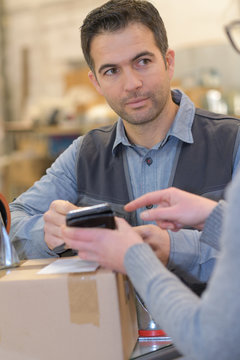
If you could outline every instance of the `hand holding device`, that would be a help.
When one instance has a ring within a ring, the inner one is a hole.
[[[114,214],[109,204],[107,203],[103,203],[101,204],[95,205],[87,207],[82,208],[68,212],[66,216],[66,222],[67,226],[78,227],[100,227],[104,228],[115,229],[116,227],[114,218]]]

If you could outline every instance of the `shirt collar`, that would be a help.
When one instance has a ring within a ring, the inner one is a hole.
[[[182,91],[175,89],[172,92],[172,98],[175,103],[179,106],[178,111],[175,117],[174,121],[165,138],[166,140],[170,136],[174,136],[186,143],[193,143],[193,138],[191,129],[194,118],[195,112],[195,107],[193,103]]]
[[[112,151],[114,155],[116,153],[117,147],[121,144],[126,146],[130,146],[132,145],[129,141],[126,135],[124,126],[123,122],[121,118],[119,118],[117,123],[116,132],[116,137],[114,142]]]
[[[173,136],[184,142],[189,143],[193,143],[193,138],[191,129],[194,117],[195,111],[195,107],[193,103],[182,91],[175,89],[171,91],[173,100],[179,107],[173,123],[167,134],[165,138],[161,143],[161,145],[165,145],[164,144],[170,136]],[[113,146],[113,154],[115,154],[117,147],[121,144],[125,146],[130,146],[132,145],[129,141],[126,135],[123,122],[121,118],[119,118],[117,124],[116,133],[116,137]]]

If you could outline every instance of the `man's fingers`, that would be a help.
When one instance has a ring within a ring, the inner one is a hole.
[[[116,217],[115,218],[116,225],[118,230],[122,230],[124,231],[125,229],[129,229],[130,225],[127,222],[127,221],[122,218]]]
[[[157,194],[151,193],[144,195],[135,200],[132,201],[125,205],[124,209],[129,212],[148,205],[157,204],[159,201],[158,197],[157,199]]]
[[[60,246],[64,244],[64,243],[63,239],[58,237],[51,234],[47,234],[49,235],[45,235],[45,241],[48,247],[52,250],[55,248]]]
[[[165,221],[159,221],[157,220],[156,222],[159,227],[165,230],[178,231],[184,227],[181,224],[177,224],[173,222]]]
[[[172,206],[168,208],[166,207],[162,208],[160,207],[148,210],[141,212],[140,216],[142,220],[150,221],[151,220],[157,221],[158,220],[164,221],[175,222],[177,219],[177,212],[175,206]]]
[[[53,223],[45,223],[44,226],[44,232],[50,235],[57,237],[61,239],[62,237],[61,227]]]
[[[124,209],[127,211],[133,211],[139,208],[154,204],[159,204],[162,206],[166,206],[168,203],[169,194],[171,194],[167,188],[166,190],[162,190],[149,193],[142,196],[132,201],[125,205]]]
[[[47,227],[51,226],[51,225],[55,226],[59,226],[63,224],[65,224],[66,218],[65,220],[66,216],[65,214],[61,214],[57,212],[53,211],[50,209],[43,215],[44,221]]]
[[[60,214],[66,215],[69,211],[74,210],[78,208],[77,206],[73,204],[68,201],[62,200],[56,200],[52,202],[50,206],[51,209]]]
[[[72,227],[64,226],[65,225],[61,226],[61,232],[62,236],[70,246],[76,246],[77,243],[80,242],[84,243],[91,242],[101,241],[102,238],[105,237],[109,236],[109,232],[114,230],[112,230],[101,228],[84,228]]]

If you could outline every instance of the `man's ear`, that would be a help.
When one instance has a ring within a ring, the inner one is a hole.
[[[88,76],[90,80],[98,92],[99,93],[102,95],[103,95],[101,89],[101,88],[95,75],[92,71],[89,71]]]
[[[166,55],[166,63],[168,74],[169,72],[170,79],[172,79],[174,73],[175,63],[175,53],[172,49],[168,49]]]

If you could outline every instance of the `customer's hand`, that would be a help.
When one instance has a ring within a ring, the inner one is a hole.
[[[160,227],[174,231],[177,231],[186,225],[194,227],[200,230],[203,228],[206,219],[217,204],[215,201],[180,190],[176,188],[168,188],[168,189],[152,192],[142,196],[135,200],[129,203],[125,207],[125,211],[133,211],[139,208],[152,204],[158,204],[157,208],[146,210],[141,213],[141,217],[143,220],[150,221],[155,220]]]
[[[61,231],[61,226],[66,223],[66,215],[69,211],[77,209],[78,207],[74,205],[67,201],[61,200],[56,200],[51,203],[48,211],[44,213],[43,217],[44,219],[44,225],[45,241],[48,246],[51,250],[65,243],[63,239]]]
[[[167,231],[162,229],[158,226],[151,224],[147,225],[143,225],[132,228],[142,237],[143,241],[149,245],[155,253],[156,256],[160,259],[162,263],[166,266],[168,263],[170,252],[170,237]]]
[[[82,228],[62,226],[62,237],[64,241],[69,247],[78,251],[79,256],[83,259],[97,262],[98,263],[106,268],[125,273],[124,262],[124,257],[128,249],[135,244],[143,243],[142,239],[124,219],[119,218],[115,218],[117,229],[113,230],[102,228]]]

